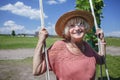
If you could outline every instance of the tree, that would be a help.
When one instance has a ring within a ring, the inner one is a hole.
[[[11,35],[14,36],[16,35],[14,30],[13,29]]]
[[[104,6],[104,4],[103,0],[92,0],[95,14],[98,25],[99,28],[101,23],[101,18],[103,18],[102,14],[102,10]],[[95,27],[93,27],[93,29],[89,32],[91,33],[87,33],[85,36],[85,40],[97,51],[98,51],[98,49],[96,45],[94,44],[97,43],[97,37],[95,35]],[[91,10],[89,0],[76,0],[76,9],[79,10],[85,10],[91,12]]]

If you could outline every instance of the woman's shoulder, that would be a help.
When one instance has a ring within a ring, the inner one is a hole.
[[[65,41],[63,40],[58,40],[55,42],[54,43],[51,47],[51,49],[59,49],[64,47],[65,45]]]
[[[60,41],[56,41],[48,50],[48,53],[53,56],[54,55],[55,56],[64,49],[65,49],[65,44],[64,40],[58,40]]]
[[[65,44],[65,40],[58,40],[52,45],[56,45]]]

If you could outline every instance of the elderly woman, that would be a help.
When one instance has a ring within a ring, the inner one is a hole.
[[[62,15],[58,20],[55,27],[56,32],[59,36],[63,38],[63,40],[56,41],[48,50],[48,55],[49,69],[53,71],[55,73],[57,80],[94,80],[95,78],[96,64],[103,64],[103,57],[101,57],[105,54],[98,54],[89,46],[87,42],[83,41],[83,38],[86,33],[94,26],[94,22],[93,17],[91,13],[84,11],[77,10],[69,12],[68,12]],[[45,41],[48,35],[48,33],[46,29],[41,29],[39,33],[40,33],[38,43],[36,47],[33,59],[33,73],[34,75],[38,75],[43,74],[46,70],[46,65],[44,55],[42,52],[42,49]],[[97,35],[99,35],[101,41],[102,39],[103,41],[103,34],[101,30],[99,30],[101,29],[97,30]],[[103,46],[104,48],[104,43]]]

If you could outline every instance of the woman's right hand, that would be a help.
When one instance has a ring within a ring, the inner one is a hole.
[[[42,28],[39,32],[38,36],[40,40],[45,41],[48,36],[48,31],[44,28]]]

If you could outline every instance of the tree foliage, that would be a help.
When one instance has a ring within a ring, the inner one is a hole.
[[[102,14],[102,10],[104,6],[104,4],[103,0],[92,0],[95,13],[96,19],[97,17],[97,22],[100,28],[101,21],[102,16],[103,18]],[[89,0],[76,0],[76,9],[83,10],[85,10],[91,12],[91,10]]]
[[[104,4],[103,0],[92,0],[95,14],[98,26],[99,28],[101,23],[101,18],[103,18],[102,14],[102,10],[104,6]],[[97,46],[94,44],[97,43],[97,37],[95,35],[95,28],[94,26],[90,33],[88,33],[85,35],[85,39],[97,52]],[[76,9],[79,10],[85,10],[91,12],[91,10],[89,0],[76,0]]]
[[[11,35],[14,36],[16,35],[15,31],[13,30],[12,29]]]

